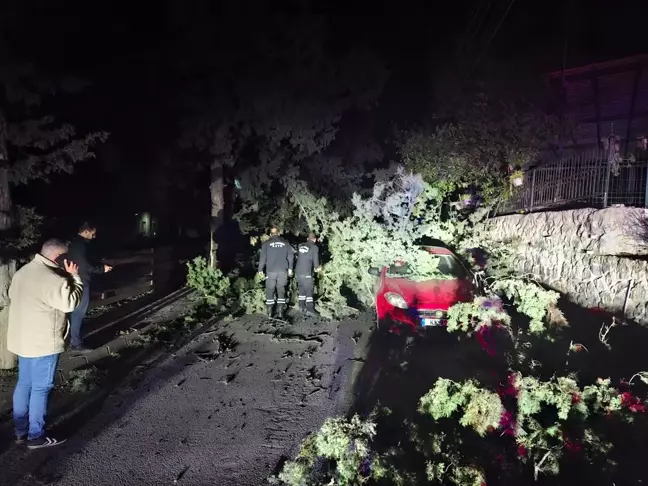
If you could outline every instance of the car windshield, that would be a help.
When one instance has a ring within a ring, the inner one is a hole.
[[[390,278],[405,278],[409,280],[418,281],[441,279],[462,279],[467,277],[466,272],[460,262],[452,255],[445,254],[443,255],[433,254],[429,260],[429,265],[431,268],[425,270],[413,268],[414,266],[406,262],[399,261],[394,263],[387,268],[386,276]]]

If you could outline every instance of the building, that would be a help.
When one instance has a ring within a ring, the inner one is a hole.
[[[557,104],[559,111],[572,119],[576,124],[572,140],[564,140],[556,155],[559,159],[568,157],[576,152],[601,148],[602,141],[615,134],[618,139],[622,158],[636,153],[637,149],[645,151],[648,134],[648,53],[620,59],[557,71],[549,74],[549,83],[553,94],[557,96]]]

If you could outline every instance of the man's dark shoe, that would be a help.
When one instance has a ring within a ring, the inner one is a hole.
[[[15,439],[15,444],[18,445],[24,445],[27,441],[27,436],[16,436]]]
[[[66,441],[64,440],[59,440],[49,437],[42,436],[40,438],[27,441],[27,448],[31,450],[44,448],[53,447],[60,445]]]
[[[278,306],[277,304],[276,318],[281,319],[283,319],[284,315],[285,306],[281,304],[279,304]]]
[[[80,345],[82,346],[73,346],[71,347],[71,351],[74,353],[88,353],[93,351],[93,349],[85,347],[86,346]]]
[[[274,305],[267,305],[267,315],[272,318],[273,312]]]

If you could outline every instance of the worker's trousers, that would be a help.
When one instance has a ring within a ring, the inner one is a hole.
[[[286,287],[288,279],[287,272],[272,272],[267,274],[267,277],[265,282],[266,304],[268,306],[273,306],[275,303],[282,306],[286,304],[285,294],[286,292]]]
[[[313,296],[314,290],[314,280],[312,275],[297,275],[298,291],[299,297],[298,295],[299,305],[301,310],[305,310],[314,311],[314,300]]]

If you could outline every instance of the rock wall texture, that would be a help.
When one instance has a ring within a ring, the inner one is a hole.
[[[646,210],[635,208],[609,208],[604,210],[584,209],[498,217],[485,222],[482,228],[493,240],[511,245],[516,255],[515,264],[519,272],[533,275],[542,283],[564,294],[571,300],[584,307],[601,309],[619,314],[625,309],[626,318],[648,326],[648,230]]]

